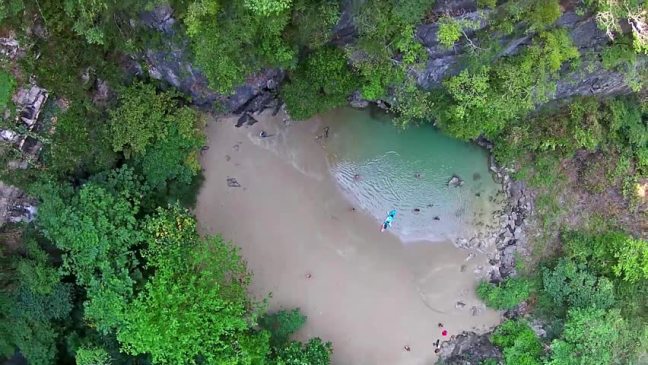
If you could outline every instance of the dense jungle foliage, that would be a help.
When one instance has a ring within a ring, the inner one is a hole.
[[[492,333],[491,342],[503,350],[503,364],[638,364],[647,359],[648,340],[648,244],[625,219],[647,220],[635,188],[648,178],[648,101],[645,94],[648,2],[636,0],[542,0],[476,1],[487,23],[434,12],[432,0],[382,0],[345,2],[336,0],[168,0],[176,20],[173,33],[164,34],[138,20],[141,14],[163,4],[163,0],[0,0],[0,36],[17,38],[25,54],[17,59],[0,55],[0,111],[5,113],[4,124],[14,119],[16,111],[10,97],[18,87],[33,81],[51,93],[44,112],[57,122],[29,134],[45,146],[38,160],[29,160],[26,169],[9,168],[9,161],[25,158],[20,150],[2,144],[1,181],[20,187],[40,201],[38,218],[30,224],[8,224],[0,232],[0,358],[18,353],[34,365],[75,363],[81,365],[134,364],[328,364],[334,346],[317,338],[302,343],[289,338],[306,320],[297,309],[268,314],[264,304],[247,296],[250,275],[234,244],[198,234],[194,217],[185,209],[192,206],[201,178],[198,156],[205,141],[202,116],[190,106],[192,101],[167,85],[128,71],[131,59],[139,59],[146,50],[168,47],[167,40],[182,40],[213,89],[226,96],[257,71],[270,67],[283,68],[288,76],[278,92],[292,118],[301,120],[346,104],[352,94],[370,101],[385,100],[399,125],[433,123],[450,135],[467,140],[483,136],[495,142],[494,157],[537,191],[538,232],[533,262],[502,284],[481,283],[476,292],[492,308],[509,310],[526,301],[529,314],[503,323]],[[553,97],[561,72],[597,66],[622,73],[633,94],[599,99],[590,97],[556,101],[538,109]],[[461,70],[430,90],[419,88],[416,75],[426,64],[428,53],[415,35],[418,24],[438,23],[438,43],[448,51],[460,46],[470,50],[461,58]],[[567,5],[594,17],[610,43],[596,54],[582,54],[566,30],[556,23]],[[593,200],[616,194],[624,203],[622,212],[597,211],[566,225],[574,189]],[[504,56],[494,34],[524,34],[530,41],[521,51]],[[336,29],[346,5],[355,30],[351,41],[339,41]],[[98,79],[112,86],[108,99],[96,99]],[[576,185],[565,166],[580,161]],[[532,327],[537,320],[545,325],[542,338]],[[465,34],[476,32],[472,41]]]

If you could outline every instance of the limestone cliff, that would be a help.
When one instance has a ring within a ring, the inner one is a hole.
[[[240,113],[262,109],[271,103],[275,88],[285,75],[280,70],[268,69],[250,76],[246,83],[238,87],[232,95],[221,95],[211,90],[205,77],[197,67],[192,64],[187,42],[173,38],[175,22],[172,9],[167,6],[158,8],[142,16],[142,21],[149,26],[167,35],[169,40],[165,49],[149,49],[141,56],[139,71],[145,69],[151,77],[165,81],[191,96],[196,105],[209,108],[219,105],[227,111]],[[556,24],[567,30],[574,44],[581,54],[581,62],[577,68],[564,67],[552,98],[556,100],[577,96],[603,96],[623,94],[632,92],[623,73],[605,69],[599,57],[600,52],[610,41],[604,32],[597,27],[593,14],[578,15],[574,9],[565,9]],[[438,0],[430,14],[449,15],[458,20],[470,20],[479,26],[465,32],[465,36],[452,48],[448,49],[440,44],[437,35],[439,27],[438,23],[420,24],[416,32],[416,38],[426,49],[428,57],[424,67],[413,72],[419,86],[428,89],[437,87],[444,79],[457,73],[463,68],[462,57],[474,44],[477,32],[488,25],[491,11],[477,8],[476,0]],[[347,0],[331,40],[332,45],[342,46],[353,43],[357,38],[354,20],[353,2]],[[514,55],[530,44],[533,35],[515,32],[511,35],[495,33],[491,35],[500,43],[502,49],[498,57]],[[639,60],[639,65],[645,65],[645,57]]]

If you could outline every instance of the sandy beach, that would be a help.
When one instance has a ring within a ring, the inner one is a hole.
[[[443,338],[437,324],[441,321],[451,336],[465,330],[483,331],[498,323],[499,314],[484,307],[474,296],[474,286],[485,274],[486,256],[458,249],[448,242],[423,242],[404,245],[393,235],[379,232],[379,221],[359,209],[353,210],[330,175],[325,151],[321,146],[323,125],[319,120],[285,123],[282,113],[275,117],[265,114],[256,125],[234,128],[235,118],[209,120],[207,131],[210,147],[202,156],[205,179],[195,210],[204,233],[219,233],[239,246],[254,276],[251,289],[256,298],[269,297],[270,309],[299,307],[308,317],[307,325],[297,334],[300,339],[317,336],[334,344],[333,364],[371,365],[376,364],[397,365],[433,364],[436,360],[433,342]],[[238,187],[228,187],[227,179],[237,179]],[[261,129],[270,136],[259,138]]]

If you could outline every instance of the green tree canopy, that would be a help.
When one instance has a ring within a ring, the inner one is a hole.
[[[40,191],[42,202],[40,206],[38,223],[44,235],[56,245],[63,253],[63,261],[62,268],[66,273],[74,275],[76,283],[87,291],[87,300],[84,304],[86,319],[101,332],[107,333],[120,324],[122,312],[133,292],[134,281],[131,275],[137,264],[133,249],[142,242],[143,236],[139,230],[136,215],[138,213],[140,193],[136,191],[113,192],[97,183],[89,183],[76,190],[65,186],[45,185],[41,186]],[[122,169],[112,175],[111,180],[133,180],[132,170]]]
[[[112,111],[110,120],[113,149],[124,153],[127,159],[133,159],[151,187],[159,187],[171,179],[177,179],[187,185],[200,169],[198,161],[198,152],[204,143],[203,120],[193,109],[181,105],[174,99],[177,95],[170,92],[159,92],[150,84],[136,83],[122,91],[119,98],[120,105]]]
[[[554,30],[541,33],[534,39],[534,43],[520,54],[504,58],[491,65],[480,65],[475,68],[469,68],[445,81],[443,94],[438,102],[442,109],[438,116],[439,122],[450,134],[463,139],[472,139],[481,135],[495,136],[509,123],[527,114],[540,102],[546,101],[549,95],[554,91],[556,78],[561,67],[566,62],[576,60],[579,56],[578,50],[574,47],[566,31],[562,30]]]
[[[254,323],[254,305],[247,296],[246,288],[249,281],[249,275],[236,249],[218,237],[202,239],[197,233],[194,218],[178,208],[160,210],[145,223],[148,247],[143,253],[147,261],[147,269],[154,269],[154,274],[147,282],[143,290],[124,312],[124,323],[116,334],[123,350],[132,355],[148,353],[156,364],[177,364],[191,362],[201,359],[206,364],[249,364],[258,363],[267,356],[269,336],[267,332],[254,332],[251,327]]]
[[[586,263],[592,268],[603,275],[615,276],[632,283],[648,279],[648,241],[637,239],[626,233],[618,231],[609,231],[599,234],[591,234],[579,232],[568,232],[562,235],[570,256],[581,262]]]
[[[59,322],[67,319],[72,308],[73,290],[72,285],[61,283],[58,270],[50,264],[48,255],[39,247],[35,241],[29,240],[26,246],[27,255],[17,262],[12,258],[0,252],[0,328],[0,356],[12,356],[17,348],[30,364],[39,365],[48,365],[56,362],[56,345],[61,333]]]
[[[494,344],[503,349],[505,364],[534,365],[541,365],[540,358],[542,354],[542,346],[538,337],[535,333],[524,320],[508,320],[500,325],[493,333],[490,339]]]
[[[594,365],[607,365],[621,360],[625,349],[621,348],[623,338],[626,334],[627,325],[617,310],[607,311],[593,308],[583,309],[574,308],[569,311],[563,334],[561,338],[553,341],[551,345],[552,354],[550,360],[545,364],[552,365],[589,364]]]
[[[561,259],[556,267],[552,270],[545,268],[543,271],[543,280],[544,290],[552,299],[557,306],[581,308],[593,307],[601,309],[609,309],[614,303],[614,286],[610,280],[604,277],[597,277],[587,271],[586,267],[565,259]]]
[[[492,284],[485,281],[482,281],[477,288],[477,294],[488,306],[497,309],[511,309],[513,308],[529,297],[533,288],[532,282],[524,278],[518,277],[511,277],[498,284]]]

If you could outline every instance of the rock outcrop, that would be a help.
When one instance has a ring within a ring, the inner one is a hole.
[[[276,96],[275,89],[285,76],[281,70],[267,69],[249,77],[247,81],[236,89],[232,95],[223,95],[211,90],[204,74],[191,62],[191,52],[187,41],[174,38],[176,21],[171,6],[159,6],[139,17],[142,24],[165,34],[169,41],[161,48],[146,50],[136,62],[128,67],[135,73],[145,70],[152,78],[165,81],[190,96],[194,105],[208,109],[223,109],[227,112],[248,113],[276,106],[266,101]],[[578,15],[572,10],[566,10],[556,24],[566,29],[582,56],[582,66],[575,70],[565,67],[557,84],[553,99],[594,95],[602,96],[629,93],[630,89],[623,73],[604,69],[599,59],[592,56],[609,42],[605,33],[598,28],[592,14]],[[438,0],[432,11],[433,18],[446,15],[461,21],[469,21],[472,26],[455,46],[449,49],[439,43],[437,35],[439,27],[438,23],[422,24],[417,28],[416,38],[427,49],[428,59],[424,68],[413,72],[420,86],[427,89],[438,87],[443,80],[462,71],[462,57],[479,41],[475,38],[477,31],[487,26],[491,11],[477,8],[476,0]],[[338,46],[351,45],[357,38],[357,30],[354,24],[354,1],[346,1],[338,23],[333,29],[331,43]],[[502,47],[499,56],[513,55],[530,44],[532,36],[517,33],[513,35],[493,34]],[[362,107],[366,104],[361,100],[351,99],[355,107]]]
[[[0,40],[0,54],[1,58],[4,58],[10,60],[15,60],[19,58],[24,55],[24,50],[20,49],[19,42],[15,38],[9,37],[2,37]]]
[[[490,258],[491,269],[489,273],[491,282],[496,283],[516,273],[515,262],[517,254],[522,252],[528,247],[526,234],[527,220],[532,214],[534,207],[534,198],[533,194],[522,181],[515,181],[510,178],[512,171],[497,164],[492,153],[493,143],[481,138],[474,142],[491,152],[489,159],[489,168],[494,178],[502,184],[502,189],[506,195],[507,204],[499,217],[500,221],[499,230],[493,232],[489,238],[496,247],[496,254]]]
[[[579,15],[570,10],[564,12],[555,24],[566,29],[575,45],[583,57],[583,66],[576,70],[564,68],[556,88],[553,99],[561,99],[574,96],[609,95],[622,94],[632,92],[622,73],[605,69],[599,60],[588,55],[601,50],[609,41],[607,35],[597,27],[593,14]],[[437,23],[420,25],[416,34],[420,42],[426,47],[429,57],[426,67],[416,75],[419,85],[428,89],[439,86],[442,80],[457,73],[462,69],[461,58],[477,41],[474,37],[477,30],[484,28],[489,11],[477,9],[474,1],[456,1],[449,0],[436,3],[435,12],[454,15],[457,21],[470,21],[476,25],[473,29],[467,30],[464,37],[451,49],[445,48],[439,43],[437,35],[439,27]],[[503,49],[498,56],[506,56],[515,54],[530,43],[531,37],[527,34],[514,36],[494,34]]]
[[[623,73],[605,69],[599,59],[594,55],[610,42],[605,32],[597,27],[593,14],[578,15],[574,10],[566,10],[557,21],[557,25],[566,29],[582,57],[581,67],[575,70],[565,66],[558,81],[553,99],[561,99],[576,96],[587,96],[596,95],[601,96],[623,94],[632,92]],[[428,57],[425,67],[414,74],[420,87],[428,89],[438,87],[443,80],[460,72],[462,68],[462,58],[473,46],[477,45],[476,33],[488,25],[488,17],[492,11],[478,8],[476,0],[438,0],[431,11],[432,17],[449,16],[459,21],[469,21],[472,25],[470,29],[464,29],[465,36],[450,49],[440,44],[437,35],[439,27],[438,23],[421,24],[417,29],[416,38],[426,49]],[[344,10],[334,34],[334,44],[341,45],[353,43],[358,35],[353,26],[352,5],[348,4]],[[505,35],[496,33],[492,35],[502,47],[499,56],[507,56],[515,54],[530,44],[532,36],[528,34]],[[639,62],[646,63],[645,57]]]
[[[0,129],[0,140],[11,145],[22,153],[22,160],[10,161],[10,167],[15,168],[26,168],[29,162],[37,160],[42,146],[41,141],[34,137],[39,127],[38,119],[48,97],[48,91],[36,85],[29,85],[21,88],[14,94],[12,99],[16,107],[17,115],[14,123],[7,128]]]
[[[36,206],[37,202],[36,200],[28,196],[22,191],[16,187],[10,186],[0,182],[0,227],[7,223],[31,222],[35,218],[37,210]]]
[[[485,360],[489,359],[502,360],[502,352],[490,342],[488,334],[483,335],[479,335],[474,332],[465,332],[456,336],[453,340],[444,342],[441,347],[439,355],[442,364],[447,365],[479,365]]]
[[[248,77],[245,83],[236,88],[231,95],[220,94],[211,89],[205,75],[191,61],[191,51],[187,40],[182,40],[172,36],[175,32],[174,25],[176,21],[173,16],[173,9],[169,6],[163,5],[141,15],[141,20],[144,25],[163,33],[168,40],[164,47],[146,50],[134,63],[127,66],[131,73],[141,73],[145,69],[150,77],[154,79],[165,81],[190,97],[194,105],[208,110],[216,110],[223,109],[227,112],[239,114],[247,112],[251,113],[275,107],[276,90],[284,77],[284,71],[276,69],[266,69]],[[141,62],[147,67],[142,67]]]

